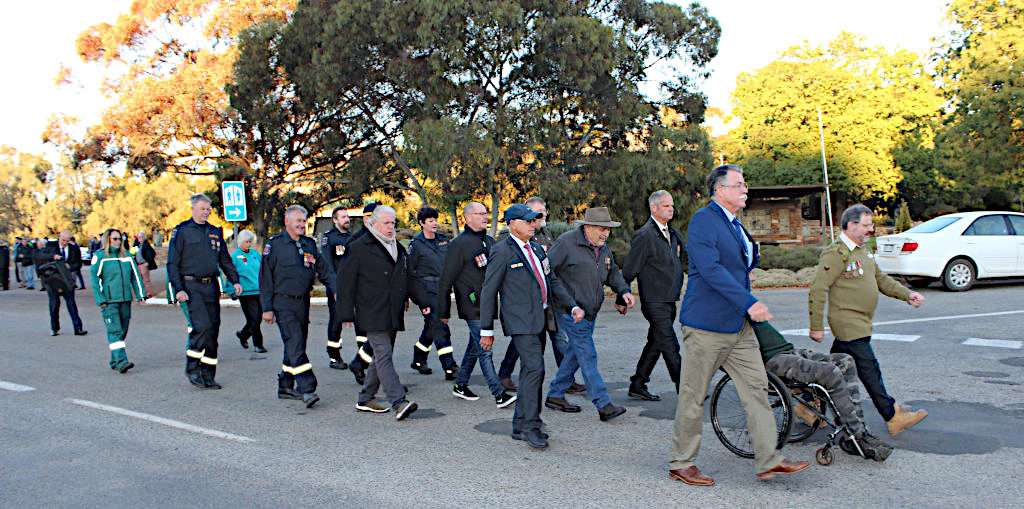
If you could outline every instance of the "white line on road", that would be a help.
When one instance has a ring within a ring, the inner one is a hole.
[[[0,389],[16,392],[26,392],[35,390],[35,388],[28,386],[13,383],[4,381],[0,381]]]
[[[1021,349],[1024,342],[1020,341],[1012,340],[984,339],[980,338],[969,338],[962,343],[963,345],[992,347],[1014,349]]]
[[[194,433],[245,443],[250,442],[254,442],[254,439],[217,430],[203,428],[189,424],[165,418],[90,401],[86,400],[72,399],[66,399],[70,403],[139,419]]]
[[[872,339],[875,340],[893,341],[902,342],[914,342],[922,336],[916,335],[885,334],[876,333],[872,335]]]
[[[1001,316],[1019,314],[1024,314],[1024,310],[1017,310],[1013,311],[1008,311],[987,313],[956,315],[933,317],[898,320],[878,322],[873,323],[873,326],[889,325],[937,321],[996,316]],[[808,329],[793,329],[780,332],[785,335],[798,335],[805,336],[809,335]],[[825,328],[826,331],[831,329]]]

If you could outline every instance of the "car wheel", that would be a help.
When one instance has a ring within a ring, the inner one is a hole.
[[[947,290],[956,292],[969,290],[973,286],[976,281],[976,274],[974,266],[970,261],[964,258],[958,258],[951,261],[946,267],[943,273],[942,281],[944,286]]]

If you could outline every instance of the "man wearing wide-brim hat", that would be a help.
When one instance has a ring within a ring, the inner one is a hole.
[[[586,209],[583,219],[574,223],[578,227],[561,235],[552,246],[549,252],[551,268],[584,312],[584,319],[576,322],[569,314],[560,313],[557,317],[559,327],[569,338],[569,347],[557,372],[550,384],[545,406],[552,409],[573,413],[582,411],[579,406],[569,403],[565,398],[565,393],[572,383],[577,370],[582,372],[588,395],[597,409],[600,421],[608,421],[626,412],[625,408],[614,405],[598,368],[598,360],[594,339],[596,317],[605,299],[603,287],[609,286],[629,308],[633,307],[635,300],[616,263],[607,242],[611,229],[621,226],[619,222],[613,221],[606,206]]]

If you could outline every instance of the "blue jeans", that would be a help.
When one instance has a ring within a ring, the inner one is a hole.
[[[36,271],[34,265],[30,265],[28,266],[24,266],[24,271],[25,281],[28,289],[34,289],[36,280]]]
[[[491,350],[483,350],[480,344],[480,320],[465,320],[469,330],[469,340],[456,380],[456,385],[467,385],[475,366],[479,360],[481,371],[487,382],[490,392],[495,396],[503,393],[504,389],[497,377],[493,363]]]
[[[565,392],[574,381],[577,369],[582,372],[588,394],[596,408],[600,409],[612,402],[605,383],[598,369],[598,359],[593,337],[595,322],[584,319],[576,324],[570,314],[561,314],[559,318],[559,325],[568,338],[569,346],[563,357],[562,363],[550,384],[548,397],[555,398],[564,398]]]

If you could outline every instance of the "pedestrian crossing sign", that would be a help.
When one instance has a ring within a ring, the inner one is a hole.
[[[244,182],[240,181],[224,181],[222,184],[222,196],[224,207],[224,219],[231,222],[241,222],[247,220],[247,211],[245,194],[244,189]]]

